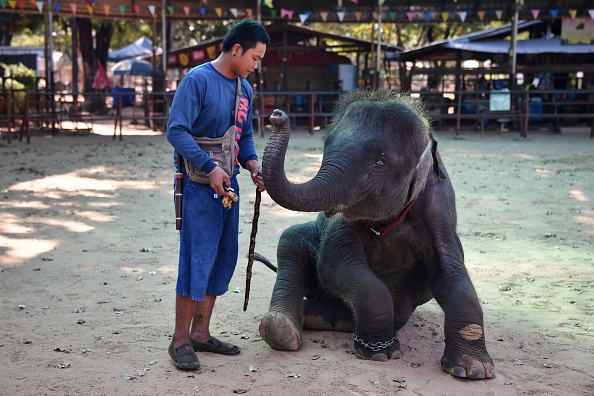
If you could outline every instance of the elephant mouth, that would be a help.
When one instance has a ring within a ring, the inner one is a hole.
[[[339,205],[325,211],[325,217],[328,218],[332,217],[332,216],[345,210],[349,207],[343,204],[339,204]]]

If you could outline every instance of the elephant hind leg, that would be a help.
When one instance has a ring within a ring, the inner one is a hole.
[[[355,328],[355,322],[353,314],[350,308],[340,300],[320,300],[307,298],[304,302],[304,322],[303,326],[305,329],[348,332],[353,332]]]
[[[302,343],[301,331],[298,325],[293,322],[289,317],[281,313],[271,311],[263,316],[260,323],[259,330],[261,336],[272,349],[283,351],[296,351],[301,347]]]

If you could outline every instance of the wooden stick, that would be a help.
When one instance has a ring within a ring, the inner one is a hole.
[[[245,298],[244,302],[243,311],[247,310],[249,299],[250,288],[252,273],[252,268],[254,260],[254,251],[255,247],[256,237],[258,226],[258,221],[260,212],[261,194],[260,190],[256,186],[256,196],[254,206],[254,215],[252,223],[252,230],[250,236],[250,242],[248,256],[248,262],[246,272],[246,279]]]

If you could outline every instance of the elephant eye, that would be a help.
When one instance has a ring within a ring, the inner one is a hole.
[[[375,168],[381,168],[386,165],[386,160],[383,156],[376,159],[374,165]]]

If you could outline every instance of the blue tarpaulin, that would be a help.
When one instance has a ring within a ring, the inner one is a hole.
[[[146,37],[142,37],[133,43],[127,46],[114,51],[108,53],[108,61],[113,62],[118,62],[122,60],[133,58],[144,57],[152,55],[152,50],[153,44],[151,40]],[[156,48],[156,54],[161,56],[162,52],[161,48]]]

